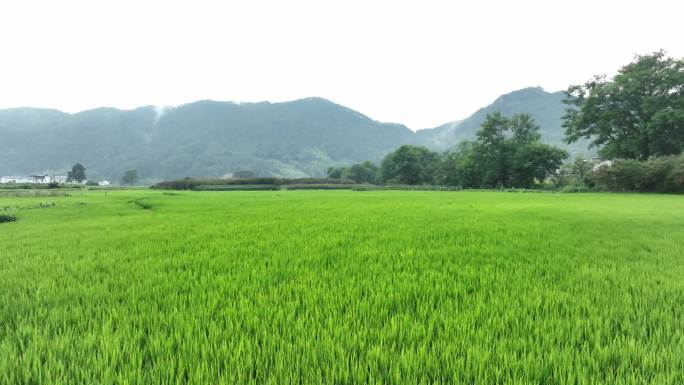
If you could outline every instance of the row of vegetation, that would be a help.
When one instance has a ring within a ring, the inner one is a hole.
[[[539,128],[531,117],[525,114],[517,114],[510,119],[498,113],[488,115],[474,141],[462,142],[456,150],[440,154],[423,147],[404,145],[386,156],[379,166],[366,162],[354,165],[348,168],[328,168],[328,176],[332,178],[338,177],[351,179],[358,183],[457,186],[465,188],[499,188],[510,187],[529,188],[534,186],[536,182],[554,174],[568,155],[566,151],[540,142]]]
[[[403,146],[386,157],[379,167],[369,162],[360,163],[348,168],[332,168],[328,170],[329,176],[347,178],[357,182],[381,184],[387,187],[395,184],[454,187],[463,188],[535,188],[568,192],[606,191],[631,192],[684,193],[684,155],[653,157],[642,161],[631,159],[619,159],[612,161],[604,161],[579,157],[572,162],[562,164],[563,151],[546,145],[512,146],[499,152],[482,151],[483,147],[477,143],[466,142],[456,151],[442,154],[431,152],[423,147]]]
[[[210,190],[269,190],[306,188],[311,189],[367,188],[371,185],[384,186],[426,186],[456,188],[535,188],[568,191],[621,191],[684,192],[684,161],[681,155],[684,145],[684,61],[666,57],[663,51],[637,57],[635,61],[623,67],[612,80],[597,76],[587,83],[569,87],[565,103],[569,105],[563,118],[566,144],[587,139],[601,157],[596,159],[570,158],[566,150],[541,142],[540,127],[528,114],[518,114],[508,117],[497,112],[487,115],[474,140],[461,142],[457,147],[443,153],[434,152],[425,147],[404,145],[384,157],[380,164],[367,161],[346,167],[332,167],[327,170],[327,178],[290,179],[270,178],[255,178],[256,174],[248,171],[235,173],[234,179],[183,179],[159,183],[153,187],[165,189]]]
[[[611,81],[599,75],[585,84],[569,87],[565,102],[568,106],[563,125],[566,130],[565,142],[569,144],[582,139],[589,139],[592,147],[598,148],[601,159],[593,160],[577,159],[573,162],[564,164],[569,155],[564,150],[542,143],[539,128],[530,116],[520,113],[509,118],[497,113],[488,115],[478,132],[475,140],[462,142],[456,149],[441,154],[433,152],[424,147],[402,146],[385,157],[379,166],[369,162],[328,169],[328,177],[350,179],[360,183],[459,186],[465,188],[550,188],[571,191],[599,190],[604,191],[631,191],[684,192],[684,158],[680,155],[684,147],[684,61],[667,58],[662,51],[640,57],[622,69]]]
[[[633,160],[618,160],[608,163],[578,158],[572,163],[567,165],[555,176],[546,180],[544,187],[570,192],[599,191],[638,192],[684,193],[684,155],[673,156],[653,157],[643,161]]]
[[[100,186],[97,181],[87,179],[86,168],[80,163],[75,163],[67,174],[66,183],[51,182],[49,183],[6,183],[0,184],[0,189],[5,188],[11,189],[18,188],[27,189],[56,188],[75,187],[71,184],[84,184],[91,187]],[[127,170],[122,177],[121,182],[124,185],[132,186],[140,180],[137,170]]]
[[[275,190],[283,188],[292,189],[324,189],[355,188],[370,184],[391,187],[402,186],[446,186],[462,188],[533,187],[537,181],[544,180],[557,171],[568,154],[563,150],[540,142],[539,128],[530,116],[521,114],[508,118],[497,113],[488,116],[477,136],[477,141],[462,143],[456,151],[440,154],[423,147],[404,145],[386,156],[380,166],[368,161],[347,167],[328,168],[328,178],[306,178],[292,179],[270,178],[200,179],[188,178],[158,183],[154,188],[184,190],[215,191],[238,190]]]
[[[293,179],[277,178],[262,178],[224,179],[203,179],[187,178],[161,182],[151,187],[157,189],[188,190],[208,191],[206,190],[264,190],[279,189],[283,186],[302,185],[318,186],[323,185],[352,185],[357,182],[349,179],[325,178],[297,178]]]

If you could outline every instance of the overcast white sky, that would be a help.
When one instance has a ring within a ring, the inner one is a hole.
[[[99,1],[95,0],[69,1],[3,0],[0,4],[0,108],[23,106],[50,107],[73,112],[100,106],[131,108],[142,105],[176,105],[201,99],[244,101],[282,101],[311,96],[321,96],[352,108],[378,120],[403,123],[413,129],[426,128],[465,117],[503,93],[528,86],[541,86],[550,91],[565,89],[569,84],[583,82],[596,73],[613,74],[620,66],[629,62],[635,53],[645,53],[663,48],[675,57],[684,57],[684,2],[680,1],[428,1],[324,1],[247,1]]]

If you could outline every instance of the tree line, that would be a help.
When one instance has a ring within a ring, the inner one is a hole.
[[[573,143],[583,138],[588,139],[601,156],[600,160],[577,159],[565,164],[569,156],[565,150],[541,142],[539,128],[529,115],[517,114],[509,117],[496,113],[487,115],[474,140],[462,142],[454,149],[443,153],[437,153],[420,146],[404,145],[389,154],[377,165],[371,162],[364,162],[345,167],[332,167],[327,170],[328,177],[352,179],[358,183],[459,186],[465,188],[524,188],[543,187],[578,191],[591,190],[684,192],[684,158],[681,154],[684,149],[684,61],[666,56],[663,50],[648,55],[636,56],[634,61],[622,67],[611,80],[601,75],[581,85],[571,85],[565,93],[567,109],[563,119],[566,143]]]
[[[97,182],[91,181],[87,181],[86,169],[81,163],[77,163],[72,166],[71,170],[67,174],[67,183],[84,183],[95,186],[97,185]],[[125,185],[133,185],[139,180],[139,176],[137,170],[126,170],[121,179],[121,183]]]
[[[528,114],[517,114],[509,118],[497,113],[488,115],[478,132],[475,141],[462,142],[456,149],[439,154],[421,146],[404,145],[387,155],[378,166],[370,162],[365,162],[346,167],[328,168],[328,177],[350,179],[359,183],[459,186],[469,188],[532,187],[538,181],[543,180],[557,170],[568,155],[566,151],[540,142],[539,128]]]

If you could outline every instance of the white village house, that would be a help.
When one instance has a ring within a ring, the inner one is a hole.
[[[23,183],[33,183],[32,179],[28,177],[20,176],[2,176],[4,177],[0,177],[0,183],[18,183],[16,184]]]
[[[58,183],[66,183],[67,181],[67,176],[53,176],[51,180],[51,182]]]
[[[0,183],[30,184],[37,184],[60,183],[67,183],[67,176],[51,176],[47,174],[38,174],[40,175],[18,176],[6,176],[0,177]]]

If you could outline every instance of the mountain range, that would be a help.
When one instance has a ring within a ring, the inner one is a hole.
[[[400,124],[378,122],[360,113],[322,98],[309,98],[279,103],[244,103],[200,101],[179,106],[162,108],[147,106],[131,110],[101,108],[70,114],[51,109],[17,108],[0,110],[0,175],[23,175],[31,173],[64,174],[75,162],[85,165],[89,178],[118,181],[125,170],[135,169],[146,182],[183,177],[221,177],[239,170],[251,170],[262,176],[291,177],[322,176],[328,167],[349,164],[365,160],[378,161],[401,144],[424,145],[435,150],[447,150],[463,140],[472,139],[487,113],[499,111],[507,116],[517,112],[529,113],[537,120],[544,141],[567,148],[573,154],[590,154],[585,142],[569,147],[562,144],[561,117],[564,111],[562,91],[550,93],[537,87],[522,89],[502,96],[464,120],[450,122],[435,128],[413,131]]]

